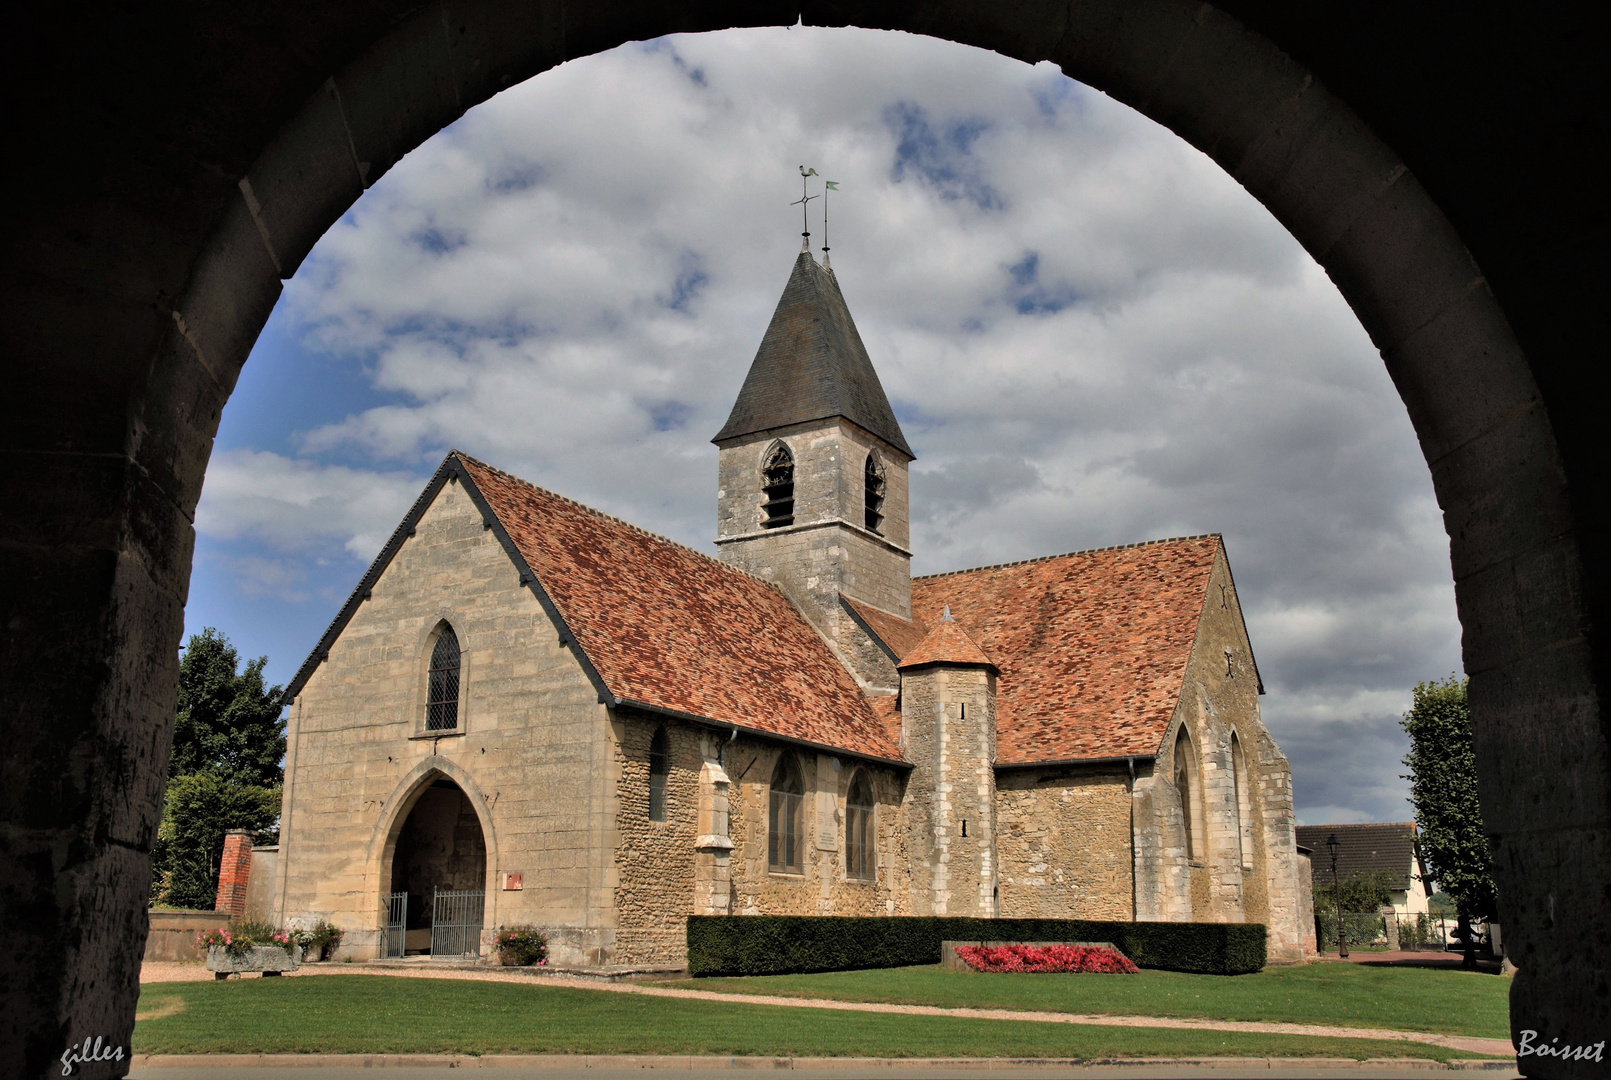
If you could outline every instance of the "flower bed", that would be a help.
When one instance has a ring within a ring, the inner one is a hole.
[[[972,970],[996,973],[1088,973],[1131,974],[1139,972],[1136,965],[1116,950],[1075,945],[1047,945],[957,946],[956,953]]]

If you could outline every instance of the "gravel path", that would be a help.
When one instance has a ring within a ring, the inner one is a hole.
[[[306,966],[284,977],[356,974],[411,978],[443,978],[556,986],[596,991],[786,1007],[1102,1026],[1160,1028],[1354,1038],[1415,1042],[1475,1053],[1511,1056],[1515,1051],[1508,1040],[1381,1029],[1270,1022],[1256,1022],[1141,1016],[1098,1015],[857,1002],[729,993],[622,983],[518,969],[411,968],[329,963]],[[214,976],[200,964],[150,963],[142,966],[141,983],[212,980]]]

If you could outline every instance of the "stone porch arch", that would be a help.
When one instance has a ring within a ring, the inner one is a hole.
[[[366,852],[365,895],[369,900],[374,924],[367,929],[379,931],[380,898],[390,890],[392,862],[398,837],[410,813],[423,793],[440,777],[460,787],[476,811],[486,852],[484,926],[496,927],[497,879],[497,839],[488,799],[464,769],[445,757],[434,755],[418,763],[394,788],[383,804],[380,817],[373,828]]]

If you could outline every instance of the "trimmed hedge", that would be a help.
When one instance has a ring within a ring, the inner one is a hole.
[[[1109,941],[1141,968],[1205,974],[1243,974],[1261,970],[1266,962],[1266,928],[1261,924],[1123,922],[1047,919],[986,919],[954,917],[728,916],[690,916],[687,920],[688,969],[693,976],[764,975],[897,967],[940,963],[942,941]]]

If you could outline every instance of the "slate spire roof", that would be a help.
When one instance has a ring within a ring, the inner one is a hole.
[[[718,444],[769,429],[833,417],[843,417],[913,458],[831,269],[818,265],[808,251],[800,253],[727,422],[712,441]]]

